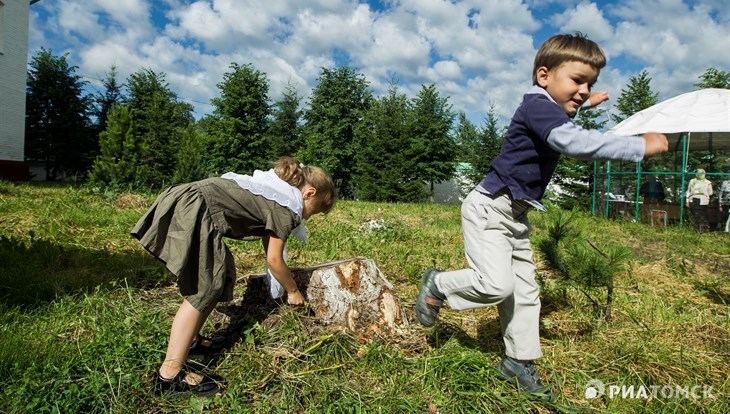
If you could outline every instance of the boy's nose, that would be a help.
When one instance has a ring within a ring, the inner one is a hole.
[[[583,98],[587,99],[590,95],[590,87],[586,82],[585,84],[581,84],[579,88],[579,93]]]

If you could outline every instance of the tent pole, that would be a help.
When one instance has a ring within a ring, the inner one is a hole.
[[[638,160],[636,169],[637,175],[635,189],[635,220],[638,224],[640,221],[639,213],[640,207],[639,203],[640,193],[640,186],[642,166],[642,162]]]
[[[610,202],[608,194],[612,192],[611,183],[611,161],[607,161],[607,171],[606,169],[607,177],[607,182],[606,187],[607,185],[605,200],[604,215],[607,219],[609,216],[609,212]]]
[[[593,161],[593,184],[592,199],[591,208],[592,216],[595,216],[596,212],[596,203],[597,181],[597,161]]]
[[[685,201],[685,174],[687,170],[688,153],[689,137],[688,137],[691,132],[682,135],[683,143],[682,168],[681,182],[680,209],[680,230],[684,229],[683,228],[683,221]]]

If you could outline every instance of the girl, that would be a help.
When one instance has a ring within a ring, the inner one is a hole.
[[[173,321],[166,356],[155,377],[155,391],[183,394],[212,395],[220,390],[222,377],[189,372],[183,368],[189,353],[207,353],[220,349],[223,343],[200,336],[199,331],[218,301],[230,301],[233,297],[233,286],[236,280],[233,256],[223,241],[223,237],[238,239],[262,239],[269,272],[287,292],[287,302],[292,305],[304,304],[304,298],[298,289],[284,258],[285,242],[291,233],[305,240],[306,233],[302,222],[314,214],[330,212],[336,200],[335,186],[330,176],[318,167],[302,165],[294,158],[284,157],[277,161],[273,170],[254,172],[253,176],[228,173],[219,178],[213,178],[171,187],[161,194],[152,206],[140,219],[131,233],[154,256],[165,264],[167,269],[177,277],[179,289],[184,298]]]

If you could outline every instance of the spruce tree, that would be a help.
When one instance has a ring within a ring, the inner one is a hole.
[[[451,106],[448,102],[448,97],[441,97],[433,84],[427,86],[423,84],[419,93],[412,101],[413,108],[410,126],[412,137],[412,144],[409,150],[407,162],[413,175],[428,185],[430,195],[433,196],[434,184],[445,181],[452,177],[457,154],[455,142],[450,135],[452,125],[455,115],[451,110]]]
[[[254,68],[252,64],[240,65],[234,62],[230,64],[230,71],[224,74],[223,80],[216,85],[220,91],[220,96],[211,100],[214,110],[202,124],[207,134],[206,150],[211,170],[217,173],[232,171],[243,173],[248,173],[256,169],[265,169],[269,164],[269,148],[266,142],[267,118],[270,113],[269,96],[269,83],[266,74]]]
[[[117,189],[133,187],[138,180],[138,176],[147,174],[139,158],[142,151],[142,144],[134,134],[132,110],[127,106],[118,103],[109,111],[106,129],[100,133],[99,145],[101,154],[96,158],[89,175],[89,184],[104,188],[109,187]]]
[[[29,64],[28,79],[26,91],[26,158],[45,162],[45,179],[53,181],[64,175],[85,176],[97,152],[96,140],[90,127],[89,111],[90,107],[90,97],[85,95],[83,91],[86,84],[76,72],[78,67],[69,64],[67,60],[68,53],[62,56],[54,56],[51,50],[42,49],[32,57]]]
[[[323,69],[309,100],[309,108],[304,115],[306,125],[304,134],[305,140],[304,148],[297,154],[304,163],[318,165],[330,173],[337,184],[340,196],[348,198],[353,196],[354,190],[352,181],[355,165],[355,155],[360,144],[355,139],[356,130],[372,104],[372,94],[364,75],[347,65],[343,65],[335,69]]]
[[[192,105],[179,101],[176,94],[170,89],[163,73],[158,74],[150,69],[143,69],[132,74],[127,80],[127,88],[128,92],[127,105],[130,108],[133,120],[131,132],[139,144],[139,151],[138,158],[139,164],[135,182],[129,184],[135,187],[146,188],[161,188],[171,183],[176,167],[176,157],[183,130],[193,122],[192,111]]]
[[[615,106],[619,114],[612,114],[611,118],[615,123],[619,123],[630,116],[642,110],[650,107],[656,104],[658,100],[658,93],[653,92],[650,85],[651,79],[645,69],[639,75],[630,77],[629,84],[626,88],[622,89],[621,94],[618,99]]]
[[[282,156],[292,156],[303,147],[304,143],[303,136],[303,126],[301,123],[303,112],[300,106],[302,98],[299,94],[295,86],[290,83],[286,86],[281,98],[274,103],[272,110],[272,119],[269,125],[267,134],[268,138],[267,140],[269,151],[268,159],[274,160]]]
[[[202,155],[203,151],[202,142],[199,132],[195,126],[191,125],[185,129],[177,154],[177,161],[175,173],[173,180],[173,184],[191,182],[206,178],[206,170],[203,164],[203,159]]]
[[[421,199],[427,195],[420,180],[415,176],[413,171],[408,171],[407,153],[411,145],[410,124],[410,102],[405,94],[399,93],[396,84],[392,81],[387,95],[374,101],[363,122],[357,130],[357,140],[360,144],[360,149],[356,152],[357,172],[353,180],[358,199],[377,201],[404,202],[412,202]]]
[[[693,85],[701,89],[711,88],[730,89],[730,73],[725,71],[721,71],[715,68],[708,68],[703,74],[699,76],[701,82]]]

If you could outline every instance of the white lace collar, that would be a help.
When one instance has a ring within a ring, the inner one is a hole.
[[[259,195],[280,205],[288,208],[300,217],[301,224],[292,230],[291,234],[306,243],[307,239],[306,231],[302,215],[303,209],[303,198],[300,190],[283,180],[272,169],[267,171],[255,170],[252,176],[239,174],[230,172],[224,174],[220,177],[234,181],[242,188],[256,195]]]

